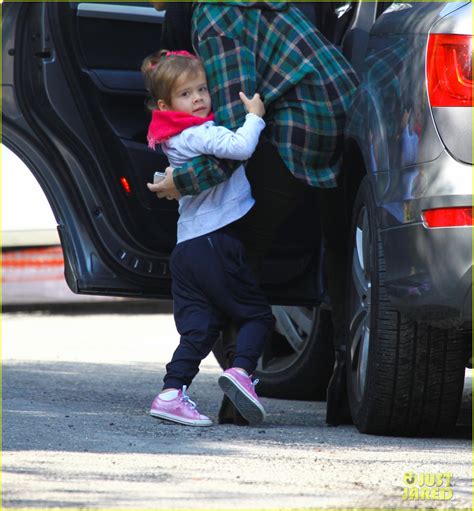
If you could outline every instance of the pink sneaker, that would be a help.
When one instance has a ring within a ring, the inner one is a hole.
[[[254,387],[258,383],[258,379],[253,382],[250,377],[243,374],[234,368],[229,368],[218,379],[219,386],[232,402],[241,414],[252,426],[261,423],[265,418],[266,414],[265,410],[256,393]]]
[[[207,416],[201,415],[197,409],[196,404],[189,397],[186,393],[186,386],[182,386],[182,390],[178,391],[177,397],[169,401],[166,401],[160,398],[160,394],[156,396],[151,405],[150,414],[154,417],[185,425],[194,426],[211,426],[212,422]]]

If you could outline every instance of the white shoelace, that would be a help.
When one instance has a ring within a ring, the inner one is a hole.
[[[253,387],[254,387],[254,390],[256,386],[259,382],[259,379],[257,378],[251,382]]]
[[[192,409],[196,409],[197,406],[195,402],[194,403],[186,393],[187,386],[185,385],[183,385],[182,389],[182,393],[181,400],[186,406],[190,406]]]

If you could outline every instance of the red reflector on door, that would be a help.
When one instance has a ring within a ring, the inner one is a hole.
[[[469,226],[473,225],[473,207],[453,207],[451,208],[440,208],[423,211],[423,219],[426,227],[431,228],[454,227]]]
[[[130,185],[128,181],[125,177],[121,177],[120,180],[122,186],[126,193],[129,194],[131,193],[131,189]]]

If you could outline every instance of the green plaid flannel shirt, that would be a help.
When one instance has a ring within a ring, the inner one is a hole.
[[[237,93],[242,90],[250,97],[258,91],[264,99],[266,128],[262,136],[274,145],[290,171],[309,185],[325,188],[337,187],[336,180],[341,166],[343,135],[347,111],[357,84],[357,78],[349,63],[313,26],[297,8],[285,2],[279,3],[248,2],[218,3],[197,2],[193,14],[193,46],[204,62],[217,125],[235,130],[243,125],[246,113]],[[234,161],[220,160],[210,156],[199,156],[175,171],[173,175],[176,187],[182,195],[195,195],[228,179],[239,163]]]

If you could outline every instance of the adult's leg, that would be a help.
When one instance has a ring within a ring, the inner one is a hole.
[[[307,188],[306,184],[292,175],[281,158],[276,148],[271,143],[264,143],[260,145],[247,166],[246,173],[252,188],[252,191],[256,204],[246,216],[234,224],[240,238],[245,245],[248,263],[256,275],[260,279],[263,261],[271,246],[281,225],[302,201]]]

